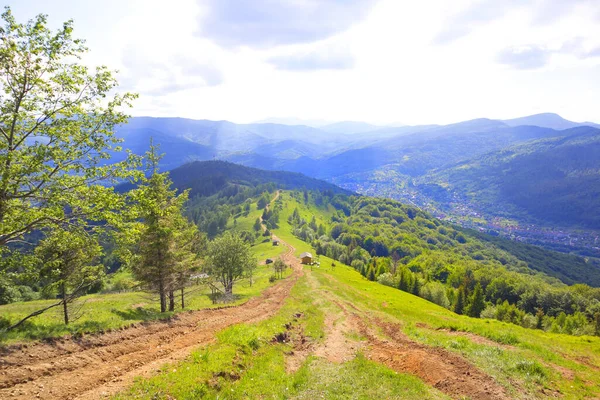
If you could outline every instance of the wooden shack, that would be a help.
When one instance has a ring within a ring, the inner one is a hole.
[[[302,264],[312,264],[313,260],[313,258],[312,254],[308,252],[305,252],[300,255],[300,256]]]

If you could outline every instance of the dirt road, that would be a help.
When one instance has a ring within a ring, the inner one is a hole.
[[[95,399],[113,394],[127,387],[135,377],[153,375],[163,364],[183,360],[194,349],[212,342],[217,332],[231,325],[242,323],[251,323],[267,319],[278,312],[302,272],[302,267],[294,256],[294,248],[282,242],[288,247],[282,259],[293,268],[293,275],[264,291],[262,295],[239,306],[219,309],[194,311],[180,314],[171,320],[140,324],[117,331],[76,339],[60,339],[53,343],[39,343],[10,347],[0,352],[0,398],[29,399]]]

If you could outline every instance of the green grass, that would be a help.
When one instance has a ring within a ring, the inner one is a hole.
[[[153,295],[142,292],[125,292],[124,293],[96,294],[83,296],[74,304],[73,309],[80,309],[78,318],[67,326],[62,321],[62,315],[58,307],[29,320],[19,329],[0,335],[0,343],[8,343],[63,336],[69,334],[78,334],[99,332],[110,329],[116,329],[139,322],[167,318],[182,310],[178,306],[175,312],[160,313],[159,303]],[[268,279],[273,273],[271,266],[258,266],[254,276],[254,284],[250,286],[248,280],[239,281],[234,285],[235,304],[243,303],[250,298],[258,295],[266,288],[271,285]],[[54,299],[14,303],[0,306],[0,315],[14,323],[30,313],[53,303]],[[186,310],[192,310],[215,307],[209,297],[210,289],[200,286],[186,297]]]

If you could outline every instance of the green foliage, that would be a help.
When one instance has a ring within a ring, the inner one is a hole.
[[[454,305],[453,310],[455,313],[460,315],[464,313],[466,298],[464,286],[461,286],[458,291],[458,294]]]
[[[0,94],[0,215],[0,251],[4,251],[6,245],[20,240],[28,233],[78,220],[80,225],[90,222],[105,224],[119,218],[118,210],[123,206],[122,198],[110,187],[100,182],[131,177],[127,162],[102,165],[109,156],[109,151],[118,149],[113,129],[128,119],[119,109],[129,106],[134,96],[130,94],[110,96],[118,84],[106,66],[92,71],[77,61],[87,50],[81,40],[73,38],[73,22],[68,20],[55,34],[48,28],[46,15],[39,15],[24,25],[16,21],[8,7],[2,15],[4,25],[0,29]]]
[[[301,205],[300,200],[295,204],[309,210],[308,216],[294,210],[288,218],[295,236],[312,244],[318,254],[324,255],[352,266],[369,280],[377,280],[378,276],[393,271],[394,286],[401,290],[425,297],[441,305],[451,307],[461,314],[480,316],[485,309],[486,301],[495,304],[499,301],[500,305],[484,313],[485,317],[497,318],[533,328],[537,325],[535,314],[539,308],[549,318],[554,318],[562,311],[570,315],[580,311],[586,315],[587,321],[585,329],[580,327],[568,330],[580,334],[590,331],[596,304],[600,301],[600,289],[583,285],[567,286],[556,279],[536,271],[543,271],[566,280],[566,276],[581,280],[600,275],[587,260],[463,229],[438,221],[419,210],[401,204],[392,200],[335,195],[327,202],[339,211],[330,218],[330,236],[317,236],[307,221],[320,215],[322,208]],[[446,285],[447,290],[434,289],[428,282],[438,282]],[[391,281],[384,277],[385,285]],[[551,329],[547,323],[543,329]]]
[[[255,267],[256,261],[253,257],[248,244],[236,233],[226,232],[226,233],[210,242],[208,246],[206,261],[205,266],[206,272],[220,282],[223,288],[225,295],[231,297],[234,283],[244,277],[248,270]]]
[[[131,219],[137,221],[128,224],[121,235],[122,245],[133,245],[132,249],[123,249],[123,257],[130,266],[135,278],[143,283],[144,289],[158,293],[162,312],[167,312],[167,297],[169,297],[169,312],[174,310],[174,291],[182,289],[182,303],[184,302],[183,289],[187,284],[190,272],[195,265],[195,260],[201,240],[196,227],[185,219],[182,214],[183,206],[189,196],[187,191],[177,195],[175,190],[170,189],[171,183],[166,173],[158,173],[157,168],[160,157],[151,142],[150,150],[146,155],[151,173],[149,177],[142,178],[140,185],[129,193],[134,202]]]
[[[479,318],[481,313],[485,309],[484,295],[483,290],[479,281],[476,285],[474,290],[469,300],[469,305],[467,309],[467,315],[471,317]]]

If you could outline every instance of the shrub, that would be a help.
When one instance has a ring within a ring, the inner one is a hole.
[[[382,274],[377,277],[377,282],[381,284],[386,286],[395,287],[395,285],[394,278],[392,274],[388,272]]]

